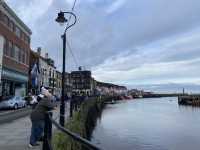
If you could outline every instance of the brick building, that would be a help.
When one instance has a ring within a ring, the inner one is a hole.
[[[1,0],[0,3],[0,52],[1,50],[0,57],[0,62],[1,70],[0,68],[1,74],[1,86],[2,90],[0,92],[0,96],[20,95],[24,95],[25,94],[27,90],[28,80],[29,62],[30,46],[30,37],[32,33],[31,31],[14,12],[3,0]]]

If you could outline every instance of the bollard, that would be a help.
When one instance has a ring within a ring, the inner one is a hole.
[[[43,146],[42,150],[52,150],[51,140],[52,136],[52,123],[49,117],[52,117],[52,112],[48,113],[46,113],[45,116],[45,122],[44,133]]]

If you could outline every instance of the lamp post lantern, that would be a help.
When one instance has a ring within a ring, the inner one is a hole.
[[[64,12],[60,11],[58,14],[57,19],[56,17],[56,22],[60,23],[60,25],[64,25],[64,24],[69,21],[65,18],[65,14],[68,14],[74,17],[74,22],[71,24],[67,24],[67,25],[64,31],[64,34],[61,36],[63,41],[63,60],[62,77],[62,92],[60,108],[60,125],[64,127],[65,121],[65,67],[66,51],[66,34],[67,30],[73,26],[73,24],[74,26],[77,20],[76,15],[72,12]]]

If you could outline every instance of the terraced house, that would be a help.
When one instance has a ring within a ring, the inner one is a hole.
[[[0,0],[0,64],[1,68],[0,69],[1,73],[0,77],[1,81],[1,87],[0,96],[20,95],[24,95],[27,91],[28,77],[29,65],[30,43],[31,39],[30,37],[32,33],[31,31],[15,13],[3,0]]]

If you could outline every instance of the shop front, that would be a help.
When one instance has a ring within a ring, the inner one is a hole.
[[[11,96],[25,96],[27,91],[28,76],[24,74],[18,72],[5,68],[3,68],[2,71],[2,91],[1,95],[4,97]]]

